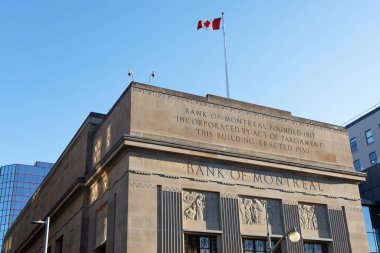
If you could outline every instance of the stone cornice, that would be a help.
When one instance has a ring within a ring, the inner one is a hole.
[[[127,135],[124,135],[124,145],[126,146],[167,152],[190,156],[202,157],[230,163],[238,163],[248,165],[258,166],[282,171],[287,170],[291,173],[310,174],[325,177],[337,178],[355,182],[358,183],[365,181],[366,177],[366,174],[361,172],[349,171],[339,169],[320,166],[316,166],[268,158],[250,155],[218,150],[183,144],[152,139],[144,137],[139,137]]]

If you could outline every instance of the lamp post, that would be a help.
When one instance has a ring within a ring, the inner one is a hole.
[[[296,227],[295,227],[291,229],[285,234],[281,237],[279,241],[272,247],[271,239],[269,230],[268,213],[268,202],[265,206],[266,216],[266,224],[267,232],[268,248],[267,252],[274,252],[280,245],[283,239],[284,240],[288,235],[291,242],[297,242],[299,241],[301,237]]]
[[[290,229],[287,233],[283,235],[280,239],[274,246],[269,248],[268,252],[274,252],[280,245],[283,240],[288,236],[290,241],[293,242],[297,242],[299,241],[301,237],[295,226],[294,228]]]
[[[265,206],[266,218],[266,223],[267,233],[268,247],[271,248],[272,246],[270,234],[269,229],[268,214],[268,204],[267,202]]]
[[[49,229],[50,221],[50,217],[47,217],[45,221],[41,220],[36,221],[32,221],[33,224],[41,224],[45,225],[45,235],[44,246],[43,253],[47,253],[48,251],[48,243]]]

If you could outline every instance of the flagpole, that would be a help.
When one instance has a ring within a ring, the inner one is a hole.
[[[224,46],[224,50],[225,66],[225,70],[226,82],[226,86],[227,98],[230,98],[229,91],[228,73],[227,61],[226,46],[226,44],[225,30],[224,21],[224,12],[220,13],[222,14],[222,28],[223,32]]]

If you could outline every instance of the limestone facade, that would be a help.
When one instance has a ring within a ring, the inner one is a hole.
[[[365,180],[365,175],[354,171],[347,132],[341,127],[296,117],[288,112],[209,95],[202,97],[132,82],[107,115],[91,113],[63,153],[52,170],[7,234],[3,249],[4,253],[23,252],[37,253],[43,249],[44,227],[32,225],[31,221],[51,217],[49,244],[51,252],[143,252],[174,253],[187,252],[204,247],[204,252],[230,253],[247,252],[252,240],[266,241],[267,226],[273,241],[277,239],[294,226],[299,229],[302,239],[295,244],[286,239],[281,246],[281,252],[292,252],[303,253],[308,246],[315,244],[322,245],[326,252],[348,252],[357,253],[368,252],[368,247],[357,184]]]

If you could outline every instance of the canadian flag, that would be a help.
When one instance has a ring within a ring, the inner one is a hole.
[[[220,28],[221,18],[217,18],[211,21],[207,20],[202,20],[198,21],[197,31],[198,30],[202,28],[209,30],[219,30]]]

